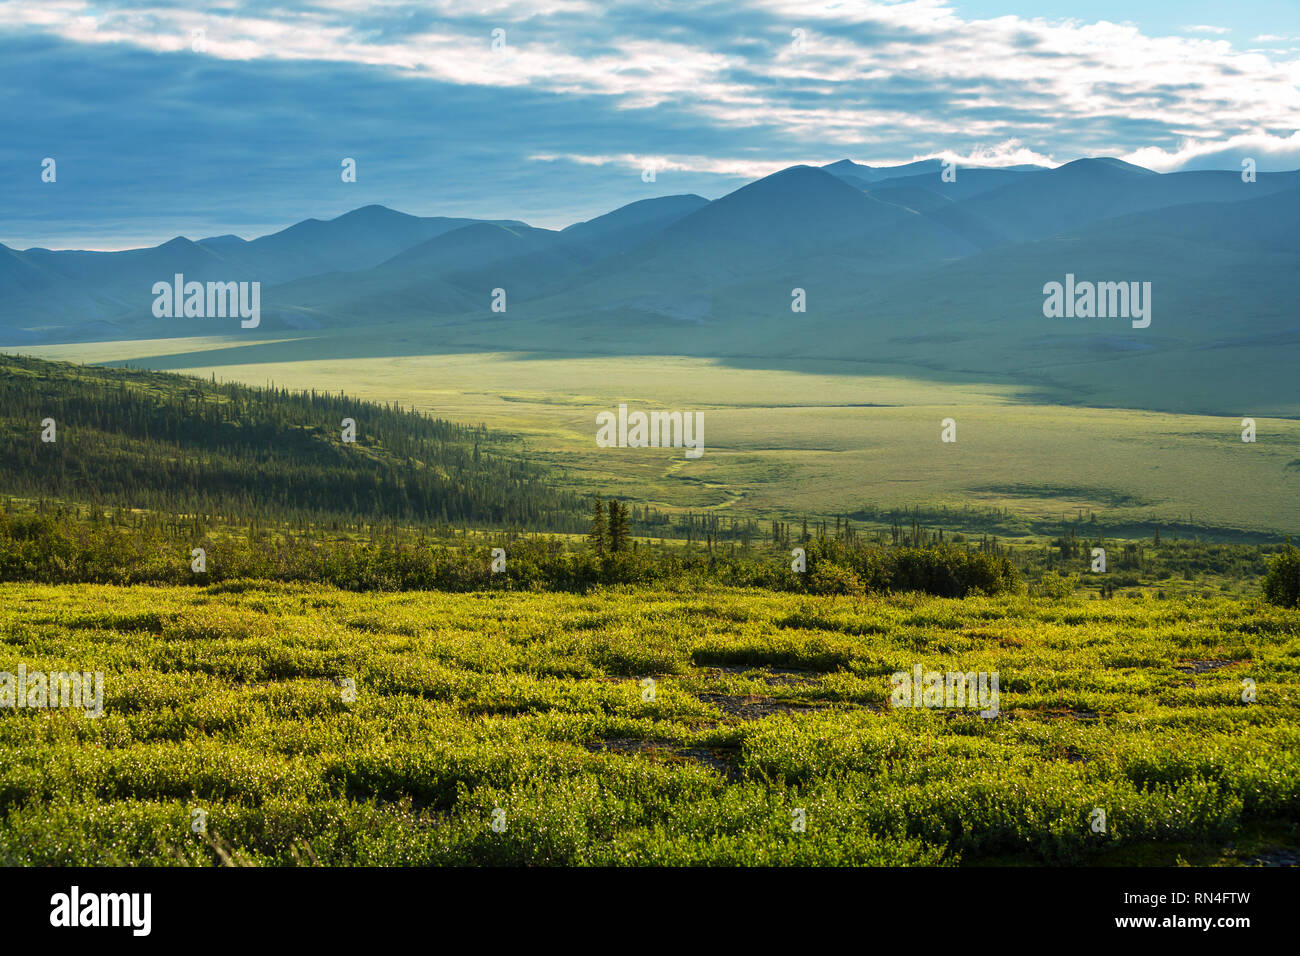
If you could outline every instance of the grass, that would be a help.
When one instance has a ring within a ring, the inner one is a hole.
[[[261,343],[239,338],[177,339],[25,348],[40,357],[164,368],[248,383],[328,390],[343,380],[356,398],[407,403],[440,418],[498,428],[523,436],[522,452],[563,472],[568,490],[602,493],[667,510],[721,510],[761,518],[854,513],[865,505],[1000,508],[1039,522],[1093,510],[1108,525],[1146,537],[1155,525],[1194,527],[1223,536],[1236,530],[1300,534],[1300,469],[1290,466],[1300,445],[1300,421],[1254,416],[1249,408],[1227,418],[1051,403],[1025,388],[925,370],[832,361],[788,363],[786,368],[755,368],[684,356],[615,356],[459,351],[424,344],[413,331],[412,355],[368,356],[363,341],[337,338]],[[595,413],[623,402],[635,407],[704,411],[706,454],[691,462],[672,449],[599,449],[594,445]],[[1252,445],[1240,441],[1240,418],[1257,417],[1260,440]],[[951,416],[959,423],[957,444],[939,442],[940,421]]]
[[[721,589],[693,593],[615,589],[592,594],[351,594],[325,587],[236,582],[201,588],[0,585],[0,669],[104,671],[104,716],[92,720],[72,710],[0,710],[0,861],[11,864],[878,864],[1241,862],[1274,844],[1293,846],[1300,791],[1300,613],[1229,598],[1189,599],[823,598]],[[986,721],[970,712],[890,709],[889,675],[919,663],[927,670],[998,671],[1000,716]],[[1095,807],[1106,811],[1106,833],[1088,825]],[[1241,701],[1246,678],[1255,681],[1256,702]],[[195,810],[206,813],[206,833],[194,833]],[[792,828],[796,810],[804,810],[805,831]]]

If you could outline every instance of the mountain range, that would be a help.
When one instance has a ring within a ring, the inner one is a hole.
[[[1116,159],[1094,157],[1056,167],[945,168],[938,159],[885,168],[843,161],[784,169],[712,201],[691,194],[647,198],[562,230],[537,229],[520,221],[411,216],[382,206],[366,206],[327,221],[309,219],[253,241],[227,235],[118,252],[16,250],[0,244],[0,348],[63,342],[184,336],[311,337],[315,348],[376,355],[479,348],[618,354],[688,354],[776,366],[823,360],[897,366],[920,376],[980,378],[1014,383],[1052,401],[1233,414],[1300,414],[1300,171],[1258,174],[1252,183],[1233,170],[1160,174]],[[155,318],[151,287],[179,273],[188,281],[260,281],[262,321],[254,332],[222,318]],[[1123,318],[1046,318],[1043,287],[1068,275],[1095,282],[1151,283],[1152,323],[1139,329]]]

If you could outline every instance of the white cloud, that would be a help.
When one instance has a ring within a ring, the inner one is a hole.
[[[1051,157],[1024,147],[1018,140],[1013,139],[988,147],[976,147],[964,153],[953,151],[947,151],[927,156],[915,156],[912,161],[928,158],[940,158],[953,161],[960,166],[984,166],[997,167],[1017,165],[1036,165],[1048,167],[1054,167],[1060,164]]]
[[[1188,169],[1239,169],[1243,159],[1251,158],[1255,160],[1260,171],[1287,171],[1300,168],[1300,130],[1284,138],[1264,133],[1244,134],[1221,141],[1199,142],[1187,141],[1176,150],[1168,151],[1155,147],[1139,149],[1123,157],[1126,161],[1161,172],[1167,172]]]
[[[670,154],[629,154],[538,153],[528,156],[531,161],[550,162],[567,162],[591,166],[621,166],[639,175],[642,170],[653,169],[657,172],[681,172],[702,173],[758,179],[794,165],[822,166],[844,157],[786,158],[769,159]],[[913,155],[909,157],[854,156],[855,161],[874,166],[894,166],[932,158],[951,159],[961,166],[1005,166],[1027,164],[1050,166],[1060,165],[1051,158],[1025,148],[1015,139],[989,147],[977,147],[964,153],[953,151]]]
[[[824,165],[828,160],[821,159],[807,160],[730,158],[694,155],[616,154],[586,154],[562,153],[558,154],[533,154],[528,159],[535,161],[556,162],[565,161],[588,166],[622,166],[639,175],[642,170],[652,169],[656,172],[688,172],[732,176],[748,179],[758,179],[794,165]]]
[[[167,52],[188,52],[194,27],[206,29],[205,56],[234,60],[310,60],[362,64],[457,84],[605,97],[627,111],[668,105],[724,129],[770,129],[772,140],[825,144],[868,156],[875,145],[911,139],[922,146],[970,151],[971,142],[1003,142],[1019,137],[1058,142],[1080,129],[1089,135],[1073,144],[1082,152],[1119,152],[1132,146],[1130,133],[1106,133],[1107,119],[1178,131],[1188,142],[1207,143],[1255,130],[1300,128],[1300,61],[1287,49],[1236,50],[1221,26],[1186,26],[1196,37],[1148,37],[1135,24],[1016,17],[964,21],[949,0],[807,4],[805,0],[765,0],[696,8],[690,26],[666,32],[639,0],[488,0],[468,13],[456,0],[319,0],[302,9],[234,0],[201,14],[146,2],[126,9],[78,0],[11,0],[0,4],[0,29],[39,31],[84,44],[114,43]],[[507,32],[506,50],[493,53],[488,25],[497,20]],[[807,43],[796,51],[790,36],[793,29],[805,29]],[[1037,153],[1021,161],[1045,162]]]

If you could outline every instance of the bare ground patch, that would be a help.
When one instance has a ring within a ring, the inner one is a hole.
[[[675,741],[664,739],[652,739],[621,737],[612,737],[590,742],[584,745],[590,751],[646,756],[653,760],[675,763],[686,761],[705,765],[728,778],[733,778],[739,774],[735,766],[736,750],[726,748],[686,747]]]
[[[699,700],[716,706],[727,716],[747,721],[758,720],[778,713],[809,713],[827,706],[823,703],[785,701],[759,695],[737,695],[713,693],[701,693],[696,695]]]
[[[719,679],[726,675],[740,675],[752,674],[771,686],[815,686],[821,681],[817,672],[804,669],[769,667],[760,668],[746,665],[722,665],[705,668],[705,672],[711,679]]]
[[[1242,663],[1238,661],[1206,659],[1204,660],[1194,660],[1186,661],[1179,665],[1175,665],[1175,669],[1181,672],[1189,674],[1198,674]]]

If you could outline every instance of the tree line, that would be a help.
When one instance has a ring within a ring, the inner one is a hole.
[[[552,487],[547,470],[510,452],[510,436],[428,417],[414,410],[319,393],[211,382],[163,373],[85,367],[0,355],[0,490],[19,497],[51,496],[76,501],[185,514],[212,513],[239,524],[250,520],[343,518],[581,531],[584,500]],[[344,441],[344,418],[354,422],[355,442]],[[43,423],[52,419],[51,441],[42,441]]]

